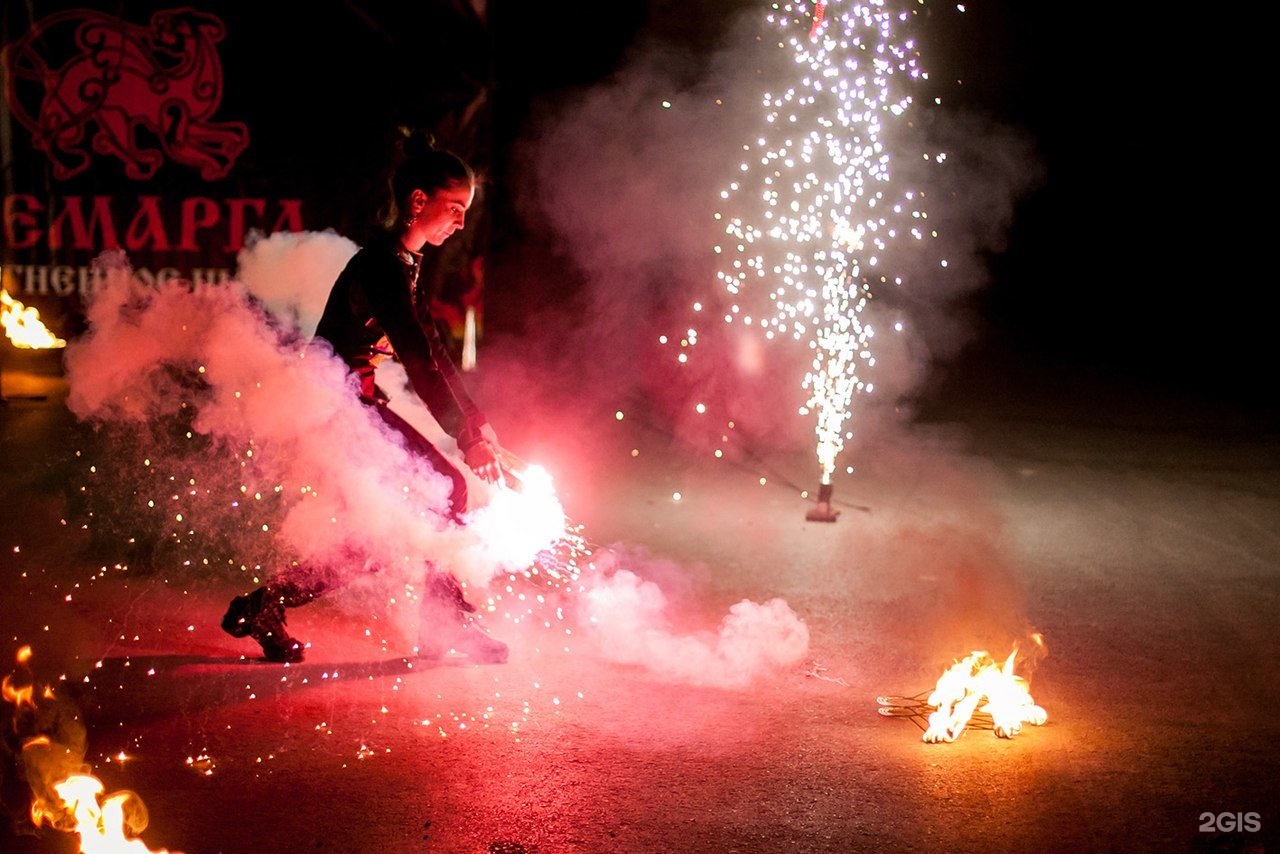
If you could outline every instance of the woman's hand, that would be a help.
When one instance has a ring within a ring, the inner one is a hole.
[[[502,470],[499,459],[500,448],[486,439],[473,445],[467,449],[464,455],[464,461],[478,477],[489,483],[503,484]]]

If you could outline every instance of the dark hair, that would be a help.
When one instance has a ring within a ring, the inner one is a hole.
[[[402,129],[403,136],[399,145],[401,156],[390,181],[393,199],[397,206],[402,205],[415,188],[429,194],[461,184],[474,185],[476,181],[475,171],[463,160],[452,152],[434,147],[434,138],[429,133],[419,130],[407,131]]]

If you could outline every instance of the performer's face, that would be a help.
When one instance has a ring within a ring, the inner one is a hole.
[[[415,224],[420,228],[426,242],[434,246],[439,246],[456,231],[461,230],[465,224],[465,214],[470,207],[474,198],[474,186],[465,182],[440,189],[428,196]]]

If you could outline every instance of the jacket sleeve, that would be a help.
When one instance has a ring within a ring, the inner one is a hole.
[[[482,440],[480,430],[487,423],[487,419],[468,395],[438,331],[432,323],[422,324],[416,318],[407,285],[372,289],[368,291],[369,305],[375,319],[385,332],[393,350],[405,369],[415,391],[444,430],[456,440],[460,449],[465,451]],[[393,273],[398,280],[404,280],[398,270]]]

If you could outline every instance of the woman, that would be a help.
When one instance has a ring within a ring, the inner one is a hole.
[[[382,230],[353,256],[332,287],[312,344],[330,347],[358,377],[360,400],[403,437],[407,448],[452,480],[451,507],[453,518],[459,521],[467,506],[466,478],[437,448],[388,406],[388,397],[375,382],[376,365],[393,355],[401,362],[413,388],[441,427],[455,439],[467,465],[486,482],[501,482],[500,447],[493,429],[466,391],[432,320],[417,304],[417,282],[424,245],[439,246],[465,224],[465,216],[475,197],[476,175],[457,155],[433,147],[428,136],[412,135],[403,141],[404,157],[391,178],[392,205],[389,228]],[[235,597],[222,622],[223,629],[236,637],[252,636],[262,647],[265,659],[295,663],[303,659],[305,645],[287,635],[284,608],[304,605],[334,586],[335,578],[292,576],[278,578],[249,594]],[[419,655],[436,657],[452,649],[482,663],[506,662],[508,646],[488,636],[468,615],[474,611],[451,574],[431,572],[422,605]]]

